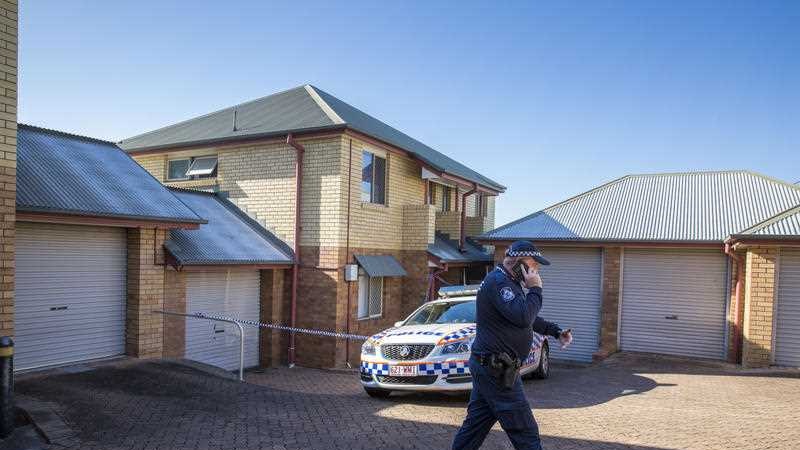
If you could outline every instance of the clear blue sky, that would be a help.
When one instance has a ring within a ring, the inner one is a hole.
[[[800,178],[800,2],[619,2],[525,2],[498,7],[486,3],[374,2],[346,4],[338,2],[192,1],[96,2],[21,0],[19,121],[115,140],[305,83],[312,83],[508,186],[498,202],[497,220],[499,225],[628,173],[748,168],[792,182]]]

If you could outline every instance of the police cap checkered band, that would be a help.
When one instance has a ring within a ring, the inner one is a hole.
[[[542,253],[536,248],[534,244],[528,241],[520,240],[512,243],[506,251],[505,255],[509,257],[530,257],[534,259],[542,265],[550,265],[549,261],[543,257]]]

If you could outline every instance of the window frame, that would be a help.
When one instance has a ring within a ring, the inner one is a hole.
[[[441,206],[442,212],[448,212],[452,211],[452,190],[453,190],[451,186],[443,185],[442,194],[442,204]]]
[[[362,203],[368,203],[378,205],[388,205],[388,163],[388,155],[381,155],[368,149],[362,149],[361,186],[361,199]],[[369,199],[364,198],[366,193],[364,189],[364,168],[365,154],[371,155],[371,169],[369,185]],[[383,161],[382,192],[383,196],[382,201],[376,201],[376,192],[377,168],[378,164],[375,161],[379,159]]]
[[[167,169],[165,178],[167,182],[187,181],[216,178],[219,164],[219,159],[218,155],[205,155],[201,156],[196,156],[173,158],[167,160]],[[216,159],[216,163],[211,173],[207,175],[186,175],[181,178],[170,178],[170,163],[177,161],[188,161],[189,163],[185,173],[188,173],[196,160],[203,160],[205,159]]]
[[[358,277],[357,308],[357,312],[356,316],[358,320],[368,320],[382,318],[383,306],[385,294],[385,277],[375,277],[369,276],[363,268],[359,268]],[[380,307],[376,314],[370,310],[370,295],[373,287],[373,283],[380,283]],[[362,283],[362,279],[366,284],[366,291],[361,290],[365,287]],[[361,304],[363,300],[366,304]]]

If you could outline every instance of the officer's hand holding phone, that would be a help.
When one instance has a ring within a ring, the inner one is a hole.
[[[529,288],[536,287],[542,287],[543,285],[541,277],[536,269],[529,269],[525,263],[521,264],[522,276],[526,286]]]

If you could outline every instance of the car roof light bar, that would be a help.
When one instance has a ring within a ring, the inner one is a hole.
[[[439,289],[438,293],[441,298],[447,298],[465,296],[473,296],[477,294],[480,285],[474,284],[472,285],[458,285],[446,286]]]

